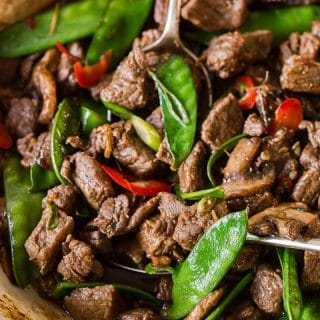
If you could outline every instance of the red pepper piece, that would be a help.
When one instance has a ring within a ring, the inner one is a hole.
[[[59,41],[57,41],[56,44],[57,49],[62,53],[66,54],[69,58],[73,60],[78,61],[80,60],[80,58],[70,53],[70,51]]]
[[[256,90],[253,82],[250,76],[246,75],[242,75],[237,77],[233,86],[236,89],[240,92],[241,96],[239,100],[239,105],[240,107],[243,111],[252,109],[253,108],[255,104],[256,94]]]
[[[301,104],[299,100],[295,98],[288,98],[282,102],[275,112],[275,117],[269,128],[269,134],[273,134],[278,128],[285,127],[289,129],[297,130],[299,125],[303,119],[303,113]]]
[[[6,127],[1,123],[0,124],[0,148],[3,149],[10,149],[12,147],[13,143],[13,142],[12,138],[8,132]]]
[[[107,70],[110,64],[112,57],[112,52],[113,51],[109,50],[107,52],[103,54],[99,62],[93,65],[87,66],[82,66],[80,62],[76,62],[74,65],[74,71],[76,78],[77,81],[80,87],[85,88],[89,88],[99,83],[99,82],[104,74]]]
[[[170,192],[171,188],[167,183],[161,181],[155,180],[134,180],[130,175],[122,173],[117,170],[105,165],[101,165],[103,169],[113,181],[125,189],[126,189],[137,195],[144,196],[150,196],[148,197],[156,196],[160,192]]]

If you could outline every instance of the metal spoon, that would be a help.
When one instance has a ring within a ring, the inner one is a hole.
[[[199,62],[197,56],[185,46],[182,42],[180,38],[179,31],[180,15],[181,7],[181,0],[169,0],[167,17],[163,32],[159,39],[149,45],[146,46],[141,50],[145,52],[151,51],[158,52],[172,52],[179,53],[185,56],[190,58],[200,70],[201,70],[205,80],[207,88],[207,105],[211,107],[213,101],[211,81],[207,70],[203,64]]]

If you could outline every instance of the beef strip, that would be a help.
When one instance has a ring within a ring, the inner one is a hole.
[[[161,319],[159,315],[154,312],[153,310],[145,308],[140,308],[136,309],[130,310],[120,314],[116,319],[117,320],[159,320]]]
[[[319,252],[311,251],[304,251],[304,263],[302,275],[301,284],[302,288],[309,291],[315,290],[319,290],[320,286],[320,276],[319,278],[320,270],[320,254]]]
[[[101,98],[110,102],[118,104],[127,108],[132,109],[144,107],[148,99],[148,90],[147,75],[146,71],[147,63],[145,54],[137,48],[134,48],[129,54],[119,65],[113,75],[111,82],[101,92]]]
[[[255,136],[259,137],[267,134],[267,129],[262,118],[255,113],[253,113],[249,115],[245,121],[244,126],[243,132],[251,136]]]
[[[204,319],[205,315],[218,304],[221,298],[224,294],[226,290],[226,288],[225,287],[221,287],[211,292],[204,298],[199,302],[197,304],[193,310],[189,313],[187,317],[184,318],[184,320],[199,320]]]
[[[158,25],[160,30],[162,30],[166,21],[167,15],[168,4],[168,0],[157,0],[155,1],[154,10],[154,14],[153,16],[155,21]]]
[[[298,55],[294,55],[287,59],[283,65],[282,72],[280,77],[281,85],[282,89],[289,90],[297,92],[302,92],[314,94],[320,94],[320,67],[319,63],[309,59],[306,59]]]
[[[272,33],[267,30],[261,30],[257,31],[244,33],[243,34],[237,31],[227,33],[212,39],[207,50],[205,50],[201,59],[205,59],[208,69],[213,72],[221,78],[228,78],[241,72],[245,69],[247,65],[260,60],[265,60],[268,56],[271,47],[272,39]]]
[[[88,279],[90,275],[94,277],[95,280],[101,278],[103,275],[103,269],[102,265],[98,261],[94,259],[94,255],[90,246],[84,242],[75,239],[69,234],[63,244],[63,253],[64,255],[62,259],[59,263],[57,269],[58,273],[62,276],[64,280],[74,282],[83,282]]]
[[[244,245],[238,255],[232,267],[232,270],[239,273],[243,273],[256,268],[257,264],[262,252],[263,252],[263,248],[260,246],[247,244],[249,245]]]
[[[244,20],[246,15],[247,9],[247,4],[246,0],[199,0],[189,0],[186,5],[182,9],[181,15],[184,19],[188,20],[196,26],[206,31],[212,31],[229,29],[236,29],[240,27]]]
[[[236,97],[230,93],[228,96],[221,98],[215,102],[207,117],[203,123],[201,127],[201,139],[213,150],[217,149],[221,144],[230,138],[242,132],[243,124],[243,117],[242,112],[238,104]]]
[[[172,290],[172,284],[173,286],[172,280],[170,276],[161,276],[157,284],[156,293],[157,300],[158,299],[162,301],[167,302],[171,301],[172,295],[171,296]]]
[[[261,139],[257,137],[251,138],[244,138],[239,141],[230,155],[228,161],[224,170],[224,179],[228,179],[232,177],[241,175],[247,172],[251,166],[253,160],[257,154],[259,150],[261,143]]]
[[[164,138],[164,123],[163,123],[161,107],[156,107],[152,112],[146,119],[147,122],[154,126],[162,138]]]
[[[168,147],[168,145],[166,139],[164,138],[160,144],[159,148],[156,154],[156,158],[160,161],[169,165],[171,165],[173,161],[173,159]]]
[[[299,129],[307,129],[308,135],[308,139],[311,144],[314,148],[320,147],[320,121],[309,121],[305,120],[301,122],[299,126]]]
[[[30,99],[25,97],[21,98],[15,98],[11,99],[10,104],[10,108],[7,115],[5,122],[6,125],[11,134],[18,137],[23,137],[30,133],[34,133],[36,129],[37,121],[39,110],[38,102],[34,99]]]
[[[52,270],[57,261],[57,256],[60,252],[62,242],[66,239],[67,235],[71,233],[74,227],[74,221],[72,217],[66,215],[63,211],[59,210],[58,225],[53,228],[48,228],[48,223],[52,218],[52,213],[47,207],[43,213],[41,219],[25,243],[25,248],[29,256],[30,260],[34,261],[38,266],[42,274],[46,274]]]
[[[99,286],[92,288],[80,288],[76,289],[68,296],[64,297],[64,303],[67,309],[70,313],[74,320],[112,320],[116,319],[117,315],[123,310],[124,303],[122,299],[114,286],[110,285],[105,285],[103,286]]]
[[[43,202],[49,201],[49,202],[54,204],[55,205],[61,210],[68,214],[68,215],[72,215],[74,212],[77,199],[77,191],[76,187],[69,185],[59,185],[57,186],[52,188],[48,190],[47,195]]]
[[[103,75],[99,83],[89,89],[92,98],[97,101],[100,101],[100,97],[102,90],[108,86],[111,82],[113,75],[113,73],[108,73]]]
[[[103,154],[105,158],[109,158],[111,155],[113,148],[114,144],[114,140],[111,127],[109,124],[105,124],[93,129],[90,135],[89,139],[88,148],[87,152],[94,157],[97,157],[97,155],[102,153]]]
[[[265,315],[264,314],[251,300],[246,299],[232,307],[223,319],[226,320],[261,320],[265,319]]]
[[[252,283],[251,288],[251,296],[253,300],[261,310],[267,313],[276,314],[281,310],[282,300],[282,290],[283,286],[281,277],[270,265],[264,264],[259,266],[256,272],[255,277]]]
[[[313,168],[319,170],[320,168],[320,154],[318,146],[317,148],[313,147],[311,143],[308,143],[304,148],[300,156],[299,161],[302,166],[304,170],[312,169]]]
[[[114,192],[111,181],[107,175],[103,170],[98,162],[93,158],[83,152],[78,152],[72,156],[71,161],[74,166],[72,176],[75,183],[79,188],[82,192],[87,201],[93,208],[97,210],[106,199],[110,197],[114,196]]]
[[[36,53],[26,56],[22,61],[20,65],[20,69],[19,72],[24,81],[28,81],[30,77],[32,69],[37,60],[41,55],[41,52],[36,52]]]
[[[207,153],[205,145],[202,141],[198,141],[194,146],[191,152],[184,162],[180,166],[178,172],[180,192],[184,193],[196,191],[205,188],[205,177],[206,155]]]
[[[134,174],[138,176],[149,176],[157,172],[161,169],[161,163],[155,159],[155,156],[152,150],[145,145],[138,137],[130,121],[122,122],[122,121],[111,124],[113,135],[115,142],[114,148],[112,153],[114,157],[117,161],[124,166]]]

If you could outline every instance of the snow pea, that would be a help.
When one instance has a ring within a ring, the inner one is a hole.
[[[172,55],[169,59],[160,63],[157,67],[156,74],[150,71],[149,74],[156,84],[158,91],[161,109],[164,121],[164,126],[166,138],[169,150],[173,158],[172,169],[176,170],[189,154],[193,145],[195,137],[197,121],[197,98],[194,81],[192,76],[191,69],[182,56]]]
[[[107,9],[103,19],[95,33],[87,53],[86,60],[87,64],[93,64],[99,61],[101,55],[105,52],[110,49],[112,50],[112,61],[111,66],[114,68],[130,48],[134,40],[139,34],[145,22],[148,17],[153,4],[153,0],[108,0]]]
[[[236,136],[235,136],[226,141],[217,149],[212,152],[209,158],[207,165],[207,176],[213,187],[216,186],[216,182],[213,176],[213,166],[217,160],[219,160],[225,153],[225,151],[231,151],[237,144],[242,138],[248,137],[248,135],[246,134],[241,134]]]
[[[204,319],[207,320],[215,320],[219,318],[220,316],[224,311],[230,304],[246,287],[252,280],[253,278],[253,272],[249,272],[251,273],[246,274],[240,281],[231,291],[219,305],[209,316]]]
[[[160,274],[162,273],[166,274],[168,273],[172,274],[173,272],[173,268],[169,266],[155,266],[151,263],[148,263],[144,268],[145,272],[150,275]]]
[[[208,189],[200,190],[194,192],[186,193],[180,193],[176,188],[176,194],[177,192],[178,196],[185,200],[191,200],[195,201],[210,197],[211,198],[223,199],[224,197],[224,191],[221,186],[219,186],[212,188]]]
[[[271,30],[273,33],[273,44],[278,45],[287,39],[291,33],[296,32],[302,33],[310,30],[311,24],[312,21],[318,19],[320,15],[320,6],[316,5],[306,5],[302,6],[298,6],[265,10],[261,10],[253,11],[249,13],[245,22],[240,29],[243,32],[247,32],[264,29]],[[206,44],[210,42],[212,38],[221,34],[221,32],[215,32],[195,31],[197,32],[188,33],[187,37],[192,40]]]
[[[39,164],[35,163],[36,164],[33,164],[30,170],[30,179],[31,183],[30,190],[31,192],[35,192],[44,191],[60,183],[54,171],[42,168]]]
[[[25,242],[40,219],[42,211],[41,205],[44,194],[40,192],[32,193],[29,192],[30,184],[30,176],[28,170],[21,166],[19,157],[11,154],[6,160],[4,164],[4,181],[5,197],[8,216],[12,264],[14,275],[17,283],[20,287],[24,287],[32,281],[40,276],[39,270],[33,262],[29,261],[28,255],[24,247]]]
[[[65,98],[60,104],[57,112],[54,118],[53,123],[51,134],[51,158],[54,171],[57,177],[61,183],[66,185],[68,183],[62,176],[60,172],[61,166],[65,156],[69,154],[72,150],[70,146],[65,143],[67,138],[70,136],[78,135],[79,133],[80,124],[78,107],[75,103],[75,101],[70,98]]]
[[[54,298],[60,298],[68,295],[74,290],[78,288],[92,288],[98,286],[103,286],[109,283],[97,282],[87,282],[77,283],[64,281],[57,284],[55,288],[50,292],[50,296]],[[160,308],[160,302],[151,294],[141,289],[126,285],[115,283],[111,284],[118,290],[127,293],[129,293],[142,299],[148,302],[156,308]]]
[[[92,34],[96,31],[100,21],[100,17],[105,10],[107,5],[107,0],[85,0],[63,5],[59,11],[59,17],[56,29],[53,34],[49,34],[50,26],[54,13],[54,8],[39,14],[34,17],[35,23],[35,28],[28,28],[23,20],[1,31],[0,32],[0,57],[15,57],[29,54],[55,46],[57,41],[64,43],[74,41]]]
[[[106,109],[102,105],[91,100],[82,100],[80,103],[80,115],[81,133],[85,135],[85,136],[89,136],[92,130],[97,127],[106,123],[107,121],[107,113]]]
[[[296,257],[294,251],[291,249],[286,248],[284,249],[277,249],[278,255],[282,269],[283,285],[283,301],[284,309],[288,316],[289,320],[299,320],[303,309],[302,296],[299,285],[297,265]]]
[[[183,317],[191,311],[200,300],[217,287],[234,262],[245,241],[247,231],[248,219],[246,210],[229,214],[225,216],[212,225],[211,227],[198,242],[192,250],[184,262],[179,265],[174,271],[173,278],[172,299],[173,303],[166,316],[169,319],[178,319]]]
[[[305,299],[304,300],[304,304],[302,314],[300,319],[298,320],[316,320],[320,319],[320,298],[318,294],[315,294],[315,295],[308,297]]]
[[[137,134],[142,141],[154,151],[158,151],[161,142],[161,138],[158,132],[153,126],[143,119],[137,116],[125,108],[102,99],[103,104],[115,115],[123,119],[131,121],[134,128]]]

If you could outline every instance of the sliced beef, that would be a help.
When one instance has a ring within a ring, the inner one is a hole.
[[[59,263],[57,269],[58,273],[62,276],[65,281],[78,282],[82,282],[89,278],[89,276],[94,277],[95,281],[103,276],[103,267],[94,257],[91,247],[87,244],[85,242],[74,239],[70,234],[68,236],[63,244],[63,253],[64,255],[62,259]]]
[[[74,221],[72,217],[66,215],[63,211],[59,210],[58,223],[56,226],[49,228],[53,213],[47,206],[43,213],[41,219],[25,243],[25,248],[29,256],[30,260],[34,261],[38,266],[42,274],[46,274],[52,270],[57,261],[57,257],[61,250],[61,246],[67,235],[71,233],[74,227]]]
[[[206,31],[225,30],[225,29],[232,30],[239,28],[244,21],[247,10],[247,4],[246,0],[217,0],[190,0],[182,9],[182,17],[187,20],[188,20],[196,26]]]
[[[74,170],[72,174],[73,179],[75,183],[79,188],[82,192],[88,202],[94,209],[98,209],[101,205],[108,197],[112,197],[114,195],[114,191],[110,180],[106,173],[102,169],[100,164],[93,158],[83,152],[78,152],[73,155],[71,161],[74,166]]]
[[[178,171],[179,183],[180,191],[184,193],[191,192],[205,188],[205,177],[206,155],[207,153],[205,145],[202,141],[198,141],[194,146],[191,152],[185,161],[181,165]]]
[[[306,129],[308,133],[308,137],[309,141],[314,148],[320,147],[320,121],[310,121],[304,120],[306,121],[302,121],[299,126],[299,129]]]
[[[77,198],[77,191],[76,187],[69,185],[58,185],[58,186],[52,188],[52,189],[48,190],[47,195],[44,201],[48,201],[56,206],[61,210],[65,212],[69,215],[73,215],[75,207]]]
[[[211,292],[204,298],[199,302],[197,304],[195,307],[188,316],[183,319],[185,320],[200,320],[204,318],[207,313],[217,305],[221,298],[224,294],[226,290],[226,288],[225,287],[221,287]]]
[[[156,154],[156,158],[160,161],[169,165],[171,165],[173,161],[173,158],[169,150],[168,145],[165,137],[160,144],[159,148]]]
[[[120,314],[116,319],[117,320],[159,320],[161,319],[159,315],[152,310],[151,309],[143,308],[138,308],[140,309],[136,309],[130,310]]]
[[[261,144],[261,140],[257,136],[252,138],[244,138],[240,140],[230,155],[226,166],[224,169],[224,176],[226,180],[232,177],[241,175],[247,172],[251,166],[253,160],[257,154],[259,150]]]
[[[95,157],[99,154],[103,154],[105,158],[109,158],[111,156],[114,144],[114,140],[112,130],[110,125],[109,124],[105,124],[93,129],[90,135],[89,139],[88,148],[87,152],[94,157]]]
[[[36,52],[36,53],[26,56],[22,61],[20,65],[20,69],[19,72],[23,79],[25,81],[29,80],[31,73],[33,67],[37,60],[41,55],[41,52]]]
[[[101,91],[101,98],[110,102],[118,104],[127,108],[132,109],[144,107],[148,99],[148,88],[146,68],[147,64],[146,57],[140,49],[134,48],[129,54],[119,65],[114,73],[111,81],[108,86]]]
[[[157,108],[152,111],[152,112],[146,119],[147,122],[154,126],[162,138],[164,137],[164,123],[163,123],[161,107],[157,107]]]
[[[224,319],[225,320],[261,320],[265,319],[265,315],[253,302],[253,301],[247,299],[242,301],[234,306],[232,308],[226,315]]]
[[[172,295],[172,284],[173,286],[172,280],[170,276],[162,276],[159,280],[158,284],[157,282],[156,295],[157,299],[167,302],[171,301]]]
[[[267,129],[262,118],[255,113],[251,113],[247,118],[244,124],[244,127],[243,132],[251,136],[255,136],[259,137],[264,135],[267,134]]]
[[[317,148],[313,147],[311,143],[308,143],[304,148],[300,156],[299,161],[303,168],[306,170],[313,168],[319,170],[320,168],[320,155],[319,148]]]
[[[302,92],[314,94],[320,94],[320,66],[318,62],[308,59],[306,59],[298,55],[294,55],[287,59],[283,65],[282,72],[280,77],[281,85],[282,89],[290,90],[296,92]]]
[[[230,138],[242,132],[243,124],[243,116],[237,100],[234,95],[230,93],[228,96],[221,98],[215,102],[206,119],[202,124],[201,129],[201,139],[213,150],[217,149],[221,144]]]
[[[86,144],[84,140],[78,135],[74,136],[68,136],[65,142],[66,144],[71,146],[73,149],[78,150],[84,150],[86,146]]]
[[[251,286],[251,296],[253,300],[261,310],[267,313],[276,314],[281,310],[282,300],[282,291],[283,285],[281,276],[269,265],[264,264],[259,266],[256,272],[255,277]]]
[[[108,86],[111,82],[113,75],[113,73],[108,73],[103,75],[99,83],[89,89],[92,98],[97,101],[100,101],[100,97],[102,90]]]
[[[75,320],[112,320],[116,319],[117,315],[123,310],[124,303],[114,286],[110,285],[105,285],[103,286],[99,286],[92,288],[80,288],[76,289],[68,296],[64,297],[64,303],[67,309]]]
[[[132,125],[131,121],[124,122],[116,122],[111,125],[114,138],[115,142],[114,148],[112,153],[114,157],[117,161],[124,166],[134,174],[138,176],[149,176],[157,172],[161,169],[161,163],[157,161],[154,154],[151,149],[146,146],[139,138],[136,134],[135,130]]]
[[[241,33],[237,31],[227,33],[217,37],[214,37],[211,41],[208,49],[203,54],[202,58],[205,59],[208,69],[216,74],[221,78],[228,78],[241,72],[251,63],[261,60],[265,60],[268,56],[271,47],[272,39],[272,32],[265,30],[256,31],[247,33]]]
[[[36,129],[37,121],[38,116],[39,112],[38,102],[34,99],[24,98],[12,98],[10,104],[10,108],[6,118],[5,123],[11,134],[12,134],[18,137],[23,137],[30,133],[34,133]]]
[[[319,252],[311,251],[305,251],[304,254],[304,265],[302,275],[302,287],[306,290],[319,290],[320,286],[320,254]]]
[[[154,19],[157,24],[158,24],[160,29],[162,30],[166,21],[168,6],[168,0],[157,0],[155,1],[154,12]]]
[[[247,271],[255,269],[257,265],[259,257],[260,257],[263,250],[260,246],[256,245],[252,245],[248,244],[249,245],[244,245],[237,257],[237,258],[232,267],[232,270],[240,273],[247,272]]]

